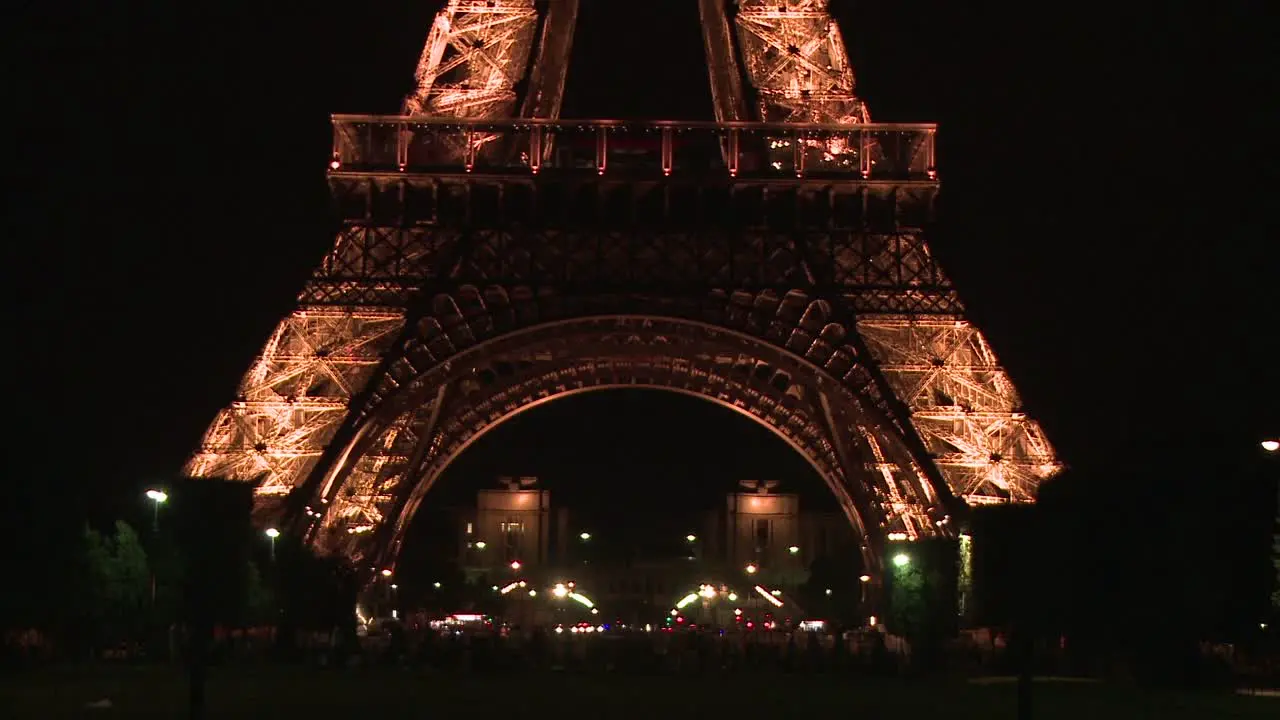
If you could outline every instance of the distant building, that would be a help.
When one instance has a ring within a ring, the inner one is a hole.
[[[807,581],[811,564],[819,558],[857,558],[859,541],[846,518],[837,512],[802,512],[799,495],[776,492],[777,481],[742,481],[743,491],[729,494],[723,507],[708,513],[701,529],[669,544],[676,549],[647,554],[642,551],[627,559],[587,562],[579,550],[585,541],[571,528],[568,508],[554,508],[550,491],[538,489],[536,477],[500,478],[500,488],[479,490],[475,508],[462,511],[460,521],[459,563],[470,582],[485,582],[501,588],[523,579],[528,585],[505,595],[527,603],[528,590],[571,582],[611,618],[639,624],[666,617],[678,601],[711,585],[720,594],[687,602],[691,622],[695,616],[723,621],[737,607],[748,613],[770,611],[777,608],[754,589],[757,584],[787,601]],[[798,610],[792,601],[784,612]]]
[[[501,488],[479,490],[475,509],[463,514],[459,563],[470,582],[482,577],[506,577],[514,571],[513,564],[530,571],[536,568],[545,568],[550,558],[551,526],[551,495],[549,491],[536,489],[537,477],[499,478]]]

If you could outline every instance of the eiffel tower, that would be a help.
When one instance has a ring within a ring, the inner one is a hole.
[[[626,122],[559,119],[579,0],[449,0],[434,20],[401,116],[334,116],[328,180],[343,222],[333,245],[247,371],[233,400],[213,421],[184,473],[256,482],[257,520],[297,533],[319,551],[345,556],[363,570],[392,568],[409,522],[440,473],[478,437],[519,412],[577,393],[625,386],[691,394],[755,419],[804,456],[825,480],[864,543],[865,568],[875,571],[887,541],[956,536],[967,507],[1033,501],[1038,485],[1061,469],[1051,445],[1021,405],[1015,388],[929,250],[923,233],[938,191],[933,124],[875,124],[855,88],[841,34],[824,0],[698,0],[715,122]]]

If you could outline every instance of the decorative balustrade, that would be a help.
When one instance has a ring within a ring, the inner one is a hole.
[[[635,178],[672,176],[805,177],[876,181],[935,181],[935,124],[866,124],[849,126],[792,124],[582,120],[469,120],[391,116],[334,115],[334,143],[330,171],[338,173],[490,174],[593,173],[608,177]]]

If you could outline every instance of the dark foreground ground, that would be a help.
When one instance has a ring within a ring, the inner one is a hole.
[[[213,668],[209,684],[208,718],[267,719],[481,718],[546,717],[659,719],[725,717],[791,718],[807,716],[937,720],[992,720],[1015,717],[1014,685],[1005,683],[978,685],[960,682],[887,680],[816,675],[724,675],[704,677],[644,677],[551,674],[504,676],[439,674],[397,669],[329,670],[259,666]],[[0,718],[164,718],[185,716],[185,678],[175,668],[105,666],[39,670],[0,678]],[[1097,684],[1042,681],[1035,686],[1035,720],[1136,720],[1216,720],[1280,717],[1280,698],[1162,692]],[[85,709],[86,702],[111,699],[111,708]]]

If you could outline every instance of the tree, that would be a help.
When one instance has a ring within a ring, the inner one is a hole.
[[[263,578],[257,564],[251,561],[246,565],[246,596],[245,619],[249,625],[271,624],[275,622],[276,598],[274,590]]]
[[[145,620],[149,595],[150,575],[146,553],[132,527],[123,521],[116,521],[113,535],[105,535],[89,527],[85,527],[83,542],[84,571],[79,605],[80,613],[92,635],[91,640],[95,645],[136,638]]]

